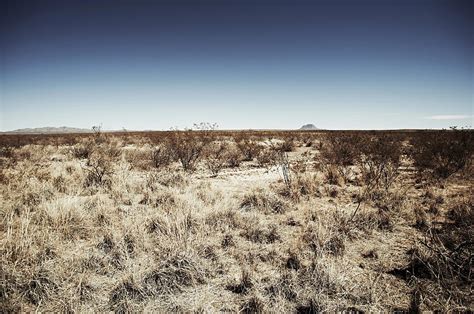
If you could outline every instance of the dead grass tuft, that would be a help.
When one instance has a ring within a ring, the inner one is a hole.
[[[233,293],[240,294],[245,294],[249,293],[254,286],[254,282],[253,281],[249,270],[245,269],[242,269],[240,279],[238,283],[227,285],[226,289],[233,292]]]
[[[256,189],[247,194],[244,195],[240,205],[241,209],[246,211],[251,210],[257,210],[266,213],[273,213],[280,214],[284,213],[290,209],[290,206],[284,201],[280,199],[274,194],[268,191],[261,189]]]
[[[134,310],[133,305],[137,302],[142,301],[146,296],[145,291],[131,279],[126,279],[120,283],[110,292],[109,301],[109,305],[110,309],[117,313],[127,313]]]
[[[277,229],[278,229],[276,225],[264,226],[261,223],[256,225],[250,226],[240,233],[241,236],[252,242],[259,243],[273,243],[276,241],[280,240],[280,236]]]
[[[166,259],[162,261],[157,269],[144,276],[143,283],[146,290],[154,295],[170,294],[183,291],[187,287],[194,286],[205,283],[212,273],[204,267],[205,264],[194,254],[190,252],[180,252],[170,256]]]

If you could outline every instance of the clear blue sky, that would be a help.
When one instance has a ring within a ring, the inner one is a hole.
[[[104,129],[168,129],[173,126],[184,127],[203,121],[217,123],[221,129],[262,128],[297,128],[306,123],[312,123],[321,128],[344,129],[441,128],[473,125],[473,1],[438,1],[434,0],[388,1],[206,1],[200,5],[192,1],[125,1],[121,0],[35,1],[3,1],[0,10],[1,87],[0,130],[47,126],[89,127],[102,123]]]

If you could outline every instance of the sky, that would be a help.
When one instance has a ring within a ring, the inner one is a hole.
[[[172,127],[185,128],[199,122],[217,123],[220,129],[293,129],[309,123],[325,129],[366,129],[445,128],[452,126],[473,126],[473,20],[473,1],[411,0],[390,1],[386,0],[281,1],[277,0],[231,1],[90,0],[36,1],[1,1],[0,13],[0,131],[31,127],[62,126],[87,128],[100,124],[104,130],[166,130]]]

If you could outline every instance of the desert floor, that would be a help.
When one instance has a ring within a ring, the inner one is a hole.
[[[0,195],[0,239],[1,249],[0,308],[1,312],[48,311],[95,311],[268,312],[369,311],[472,310],[472,237],[472,203],[472,177],[458,173],[442,181],[420,180],[408,157],[402,156],[395,181],[387,189],[378,187],[369,192],[359,176],[357,165],[349,167],[346,179],[332,168],[320,166],[318,138],[312,144],[296,138],[286,153],[289,179],[285,182],[284,171],[285,161],[265,161],[263,155],[231,166],[223,164],[217,175],[211,172],[206,160],[211,155],[202,155],[193,171],[184,171],[181,162],[174,160],[165,165],[154,164],[151,156],[158,145],[142,139],[127,144],[118,137],[94,142],[90,139],[82,139],[76,144],[33,144],[3,149]],[[258,144],[265,154],[275,140],[261,139]],[[92,149],[89,156],[82,156],[80,149]],[[454,240],[445,237],[459,234]]]

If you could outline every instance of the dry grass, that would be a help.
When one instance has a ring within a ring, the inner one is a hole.
[[[456,164],[445,161],[440,171],[425,152],[438,149],[433,137],[420,133],[394,134],[283,132],[187,132],[172,133],[69,135],[62,136],[1,137],[0,246],[0,312],[7,312],[218,312],[294,312],[309,313],[321,311],[472,311],[473,225],[472,171],[467,142],[473,138],[464,133],[458,142],[462,155]],[[452,160],[447,143],[458,133],[450,133],[441,142],[439,155]],[[418,143],[428,136],[431,142],[418,150],[409,143]]]

